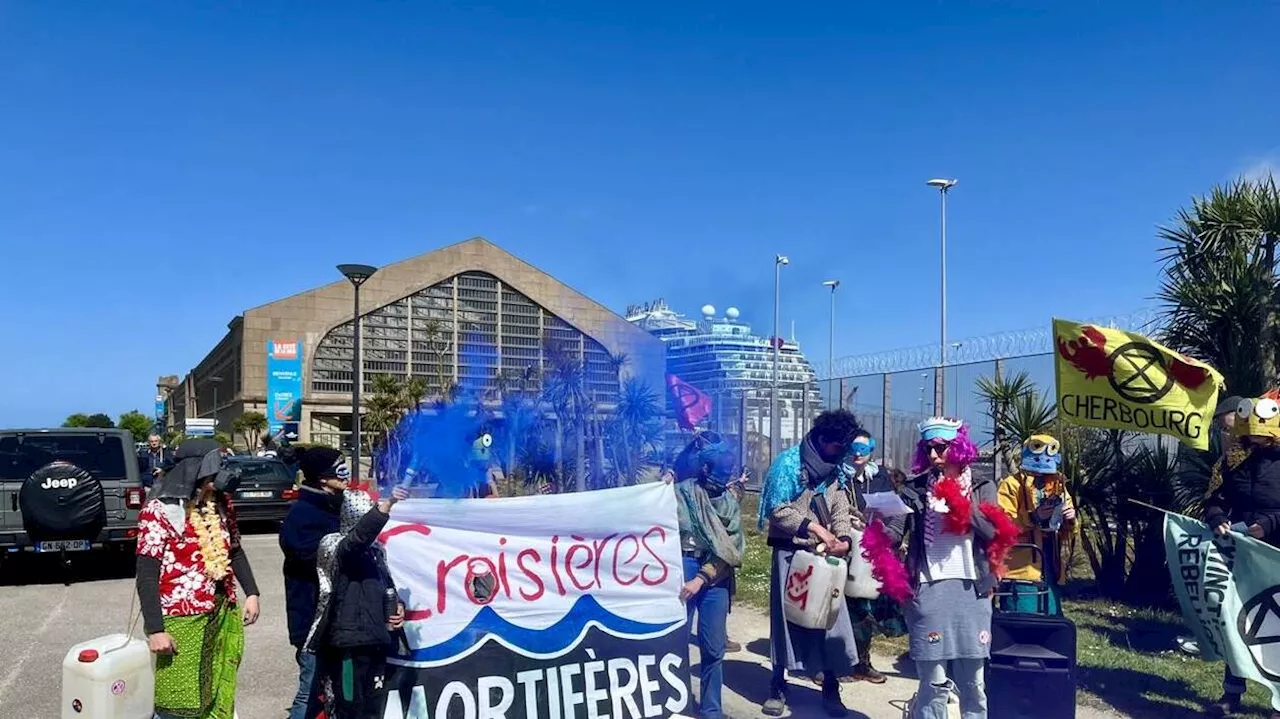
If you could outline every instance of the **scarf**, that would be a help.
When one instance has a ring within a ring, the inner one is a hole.
[[[793,502],[808,488],[814,488],[824,481],[830,481],[843,488],[847,478],[844,462],[828,462],[822,459],[808,437],[804,441],[780,453],[767,473],[762,490],[758,513],[758,528],[764,529],[772,512],[776,507]],[[806,479],[807,485],[802,480],[802,476]]]
[[[679,529],[681,534],[693,536],[700,547],[704,548],[717,558],[734,568],[740,567],[745,549],[745,540],[742,529],[741,514],[737,501],[728,493],[724,492],[713,498],[696,480],[686,480],[676,484]]]
[[[944,477],[940,474],[934,474],[930,480],[926,508],[924,534],[926,545],[932,544],[935,538],[942,532],[943,512],[937,511],[944,507],[946,503],[942,498],[935,495],[935,487]],[[971,494],[972,479],[970,470],[967,466],[956,479],[965,497]]]
[[[822,458],[810,437],[806,437],[800,446],[801,463],[808,477],[810,487],[814,487],[839,472],[843,480],[842,462],[829,462]]]

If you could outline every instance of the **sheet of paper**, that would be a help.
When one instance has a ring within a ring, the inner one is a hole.
[[[912,513],[912,511],[895,492],[880,492],[878,493],[868,493],[863,495],[868,514],[872,512],[884,517],[895,517]]]

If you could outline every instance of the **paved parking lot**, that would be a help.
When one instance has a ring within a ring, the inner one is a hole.
[[[58,719],[62,660],[71,645],[102,635],[126,631],[131,609],[136,610],[133,579],[121,577],[120,562],[113,565],[96,556],[79,558],[87,561],[75,569],[71,586],[64,585],[65,575],[55,566],[22,561],[0,567],[0,708],[0,716],[28,719]],[[246,657],[241,671],[238,713],[241,719],[281,719],[297,685],[293,650],[287,643],[280,555],[275,534],[255,534],[244,538],[262,594],[262,616],[257,624],[246,629]],[[20,707],[22,711],[13,713],[9,710]]]

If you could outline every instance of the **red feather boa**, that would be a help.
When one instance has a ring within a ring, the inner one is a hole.
[[[881,585],[881,593],[889,597],[900,605],[905,604],[913,595],[906,569],[898,557],[895,545],[880,520],[876,518],[864,530],[861,541],[861,554],[870,563],[872,575]]]
[[[964,535],[970,533],[971,525],[972,504],[957,479],[949,477],[944,477],[935,483],[931,491],[934,497],[943,501],[948,508],[948,512],[942,515],[942,528],[944,532],[956,535]]]
[[[986,554],[992,572],[999,578],[1003,578],[1007,570],[1005,562],[1011,549],[1017,542],[1021,533],[1018,527],[1005,511],[999,507],[991,504],[982,504],[979,509],[987,519],[995,526],[995,536],[987,544]]]

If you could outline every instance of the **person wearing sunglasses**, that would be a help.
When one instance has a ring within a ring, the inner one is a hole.
[[[799,550],[844,557],[852,548],[849,497],[843,486],[847,480],[845,460],[859,426],[853,414],[844,410],[829,410],[819,415],[801,443],[780,453],[765,476],[758,518],[760,529],[768,528],[768,543],[772,550],[772,568],[770,586],[770,633],[773,670],[769,698],[761,709],[766,716],[780,716],[785,712],[788,695],[786,672],[813,679],[821,675],[823,708],[830,717],[848,716],[840,695],[839,677],[850,675],[859,658],[846,605],[841,603],[832,629],[825,631],[801,627],[786,621],[783,606],[784,585],[792,559]]]
[[[900,489],[902,499],[913,511],[908,540],[906,569],[914,594],[905,607],[910,655],[916,664],[920,687],[909,708],[909,719],[946,719],[951,692],[958,692],[962,719],[987,719],[984,667],[991,641],[992,598],[1005,554],[1016,539],[1018,530],[998,504],[996,483],[990,478],[974,475],[969,467],[979,454],[962,421],[936,416],[923,422],[911,470],[917,474]]]
[[[860,661],[854,668],[851,676],[843,677],[841,681],[866,681],[873,684],[885,684],[887,677],[872,666],[871,640],[878,633],[891,637],[902,636],[906,632],[900,610],[891,598],[883,595],[874,599],[848,597],[847,601]],[[865,494],[893,492],[895,488],[889,473],[882,470],[872,458],[876,448],[876,441],[867,430],[859,430],[854,437],[846,464],[849,480],[846,484],[854,528],[861,530],[876,517],[866,509]],[[906,515],[881,518],[890,537],[902,538],[905,529]]]
[[[998,598],[1004,611],[1036,613],[1047,610],[1052,616],[1060,613],[1056,587],[1062,578],[1061,545],[1060,538],[1073,536],[1076,517],[1075,507],[1060,471],[1062,458],[1060,442],[1048,434],[1038,434],[1030,437],[1023,443],[1018,471],[1003,479],[998,488],[999,503],[1021,530],[1019,542],[1040,547],[1042,553],[1038,558],[1031,549],[1014,549],[1008,557],[1006,579],[1014,594]],[[1037,585],[1044,585],[1028,592],[1016,591],[1027,584]],[[1048,592],[1046,606],[1042,605],[1040,592]]]

